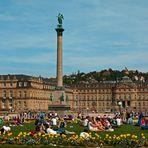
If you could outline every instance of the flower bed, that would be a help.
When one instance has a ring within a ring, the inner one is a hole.
[[[106,134],[105,137],[101,137],[97,132],[94,136],[91,136],[91,132],[89,138],[84,138],[80,137],[77,135],[58,135],[60,134],[55,135],[43,134],[40,133],[34,134],[31,132],[28,133],[24,132],[20,132],[17,136],[13,136],[13,134],[11,133],[0,135],[0,144],[6,144],[25,145],[49,145],[56,146],[60,145],[69,146],[102,146],[106,145],[111,146],[120,146],[124,147],[131,146],[129,147],[142,146],[148,146],[148,140],[146,139],[144,134],[140,134],[142,135],[138,137],[138,136],[130,134],[112,135]]]

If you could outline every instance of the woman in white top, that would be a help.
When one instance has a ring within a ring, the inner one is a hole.
[[[86,127],[88,126],[88,121],[89,121],[86,117],[83,121],[83,126]]]
[[[96,125],[94,124],[93,123],[91,118],[89,118],[88,127],[90,131],[98,131],[98,129]]]
[[[50,125],[46,125],[47,127],[46,132],[49,134],[53,134],[53,135],[57,134],[57,132],[51,128],[50,129]]]
[[[56,126],[57,125],[57,121],[56,117],[54,117],[50,120],[52,121],[52,125]]]
[[[89,139],[90,137],[90,136],[87,130],[85,129],[84,131],[80,133],[80,137],[83,137],[85,139]]]
[[[49,127],[48,126],[47,130],[46,130],[48,134],[53,134],[54,135],[58,133],[52,129]]]
[[[11,130],[12,129],[8,126],[3,126],[0,130],[1,134],[3,134],[5,132],[10,132]]]
[[[121,124],[121,119],[122,118],[118,117],[116,119],[117,126],[120,126]]]

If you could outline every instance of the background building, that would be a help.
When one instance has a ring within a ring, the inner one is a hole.
[[[108,112],[116,110],[125,109],[136,111],[144,111],[148,112],[148,83],[144,82],[132,82],[130,78],[126,76],[122,78],[122,80],[117,82],[115,81],[106,81],[98,83],[86,84],[80,84],[74,85],[68,88],[64,88],[64,94],[59,101],[65,101],[70,107],[72,111],[79,112]],[[56,86],[50,83],[50,79],[39,77],[35,77],[24,75],[0,75],[0,111],[16,111],[20,112],[29,111],[47,111],[50,104],[55,100],[59,92],[57,91]],[[121,102],[121,105],[118,103]]]
[[[56,91],[55,86],[51,85],[49,81],[49,79],[40,77],[35,77],[24,75],[1,75],[0,78],[0,111],[16,111],[20,112],[27,111],[47,111],[48,109],[48,107],[52,102],[56,96]],[[61,100],[62,102],[64,98],[67,102],[72,97],[71,92],[69,89],[66,89],[66,95],[61,98]]]
[[[139,82],[135,83],[130,80],[129,77],[125,76],[126,77],[123,77],[121,81],[115,82],[117,81],[106,81],[98,83],[90,84],[78,84],[74,86],[72,88],[74,92],[73,104],[74,104],[72,109],[76,111],[87,112],[104,112],[117,111],[125,109],[135,111],[143,111],[148,112],[148,83],[144,82],[143,83]]]

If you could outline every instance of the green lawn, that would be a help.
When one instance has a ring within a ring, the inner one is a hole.
[[[98,132],[100,136],[105,136],[107,134],[113,135],[116,134],[116,135],[123,134],[128,134],[128,133],[137,135],[138,136],[142,134],[140,133],[144,133],[147,139],[148,137],[148,130],[141,130],[141,127],[132,125],[122,125],[121,127],[117,128],[116,128],[114,132]],[[34,123],[27,123],[22,126],[13,126],[11,127],[13,135],[15,136],[19,135],[17,134],[22,131],[23,132],[28,132],[32,130],[34,130],[35,126],[34,127]],[[81,126],[78,124],[68,124],[66,129],[69,131],[73,131],[77,134],[79,135],[85,128]],[[94,133],[93,131],[92,134]]]
[[[115,129],[115,131],[111,132],[97,132],[100,136],[104,136],[103,137],[107,134],[112,135],[129,134],[130,132],[130,134],[134,134],[138,136],[142,135],[141,134],[141,133],[145,133],[144,134],[148,140],[148,130],[141,130],[141,127],[132,125],[123,125],[120,127]],[[81,127],[81,126],[77,124],[73,124],[73,128],[70,128],[71,125],[70,124],[67,128],[68,130],[76,132],[77,134],[81,134],[79,133],[84,130],[84,127]],[[96,133],[96,132],[92,132],[92,134]]]

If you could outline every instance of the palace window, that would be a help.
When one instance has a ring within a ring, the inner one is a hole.
[[[76,95],[75,99],[78,100],[78,96]]]
[[[24,98],[28,97],[27,96],[27,92],[25,90],[24,92]]]
[[[6,81],[4,81],[4,87],[6,87]]]
[[[81,94],[79,97],[79,100],[81,100]]]
[[[27,82],[24,82],[24,87],[27,87]]]
[[[13,91],[11,89],[10,92],[9,97],[12,98],[13,96]]]
[[[75,104],[76,102],[76,106],[78,106],[78,102],[76,100]]]
[[[3,93],[3,97],[6,98],[6,90],[4,90]]]
[[[131,102],[129,101],[127,101],[127,105],[130,106],[131,106]]]
[[[109,95],[107,95],[107,100],[109,100]]]
[[[89,100],[89,96],[87,96],[88,101]]]
[[[27,104],[25,100],[24,103],[24,107],[27,107]]]
[[[84,101],[86,99],[85,95],[84,97]]]
[[[6,103],[6,100],[4,99],[3,98],[2,103]]]
[[[119,94],[119,99],[121,99],[121,96]]]
[[[18,97],[21,98],[21,91],[18,92]]]
[[[10,87],[14,86],[13,85],[12,81],[10,81]]]
[[[12,104],[13,102],[12,98],[11,100],[10,98],[9,103]]]

